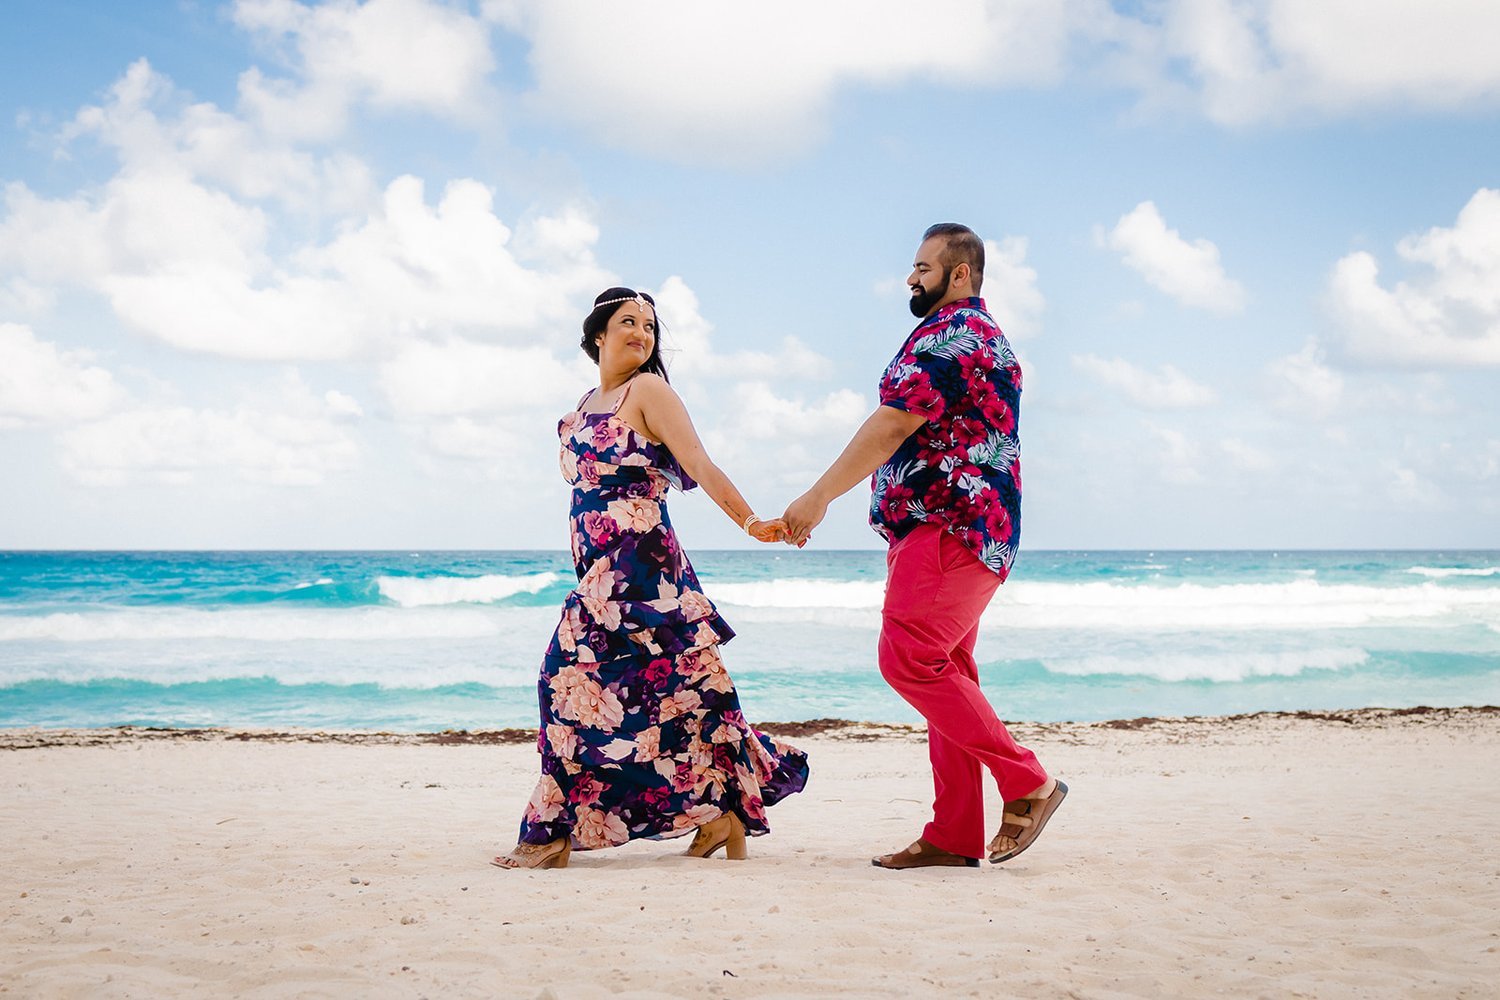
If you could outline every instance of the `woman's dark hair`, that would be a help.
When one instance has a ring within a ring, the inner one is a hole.
[[[638,297],[651,306],[656,314],[656,305],[652,295],[625,287],[616,286],[607,289],[596,296],[594,308],[583,321],[581,346],[585,353],[598,365],[600,358],[600,350],[596,338],[603,333],[612,317],[622,306]],[[669,382],[667,371],[661,353],[663,328],[659,314],[655,318],[656,329],[651,354],[638,370],[657,374]]]

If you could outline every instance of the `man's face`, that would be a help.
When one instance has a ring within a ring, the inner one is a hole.
[[[949,289],[951,269],[943,266],[940,259],[946,244],[942,239],[935,237],[923,242],[918,250],[908,282],[911,293],[909,305],[912,314],[918,318],[925,318],[936,310]]]

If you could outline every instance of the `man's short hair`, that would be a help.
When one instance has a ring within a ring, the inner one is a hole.
[[[938,236],[944,240],[944,247],[938,258],[945,268],[950,270],[962,262],[970,266],[972,292],[977,296],[981,291],[985,261],[984,243],[971,228],[957,223],[938,223],[929,227],[923,235],[923,242]]]

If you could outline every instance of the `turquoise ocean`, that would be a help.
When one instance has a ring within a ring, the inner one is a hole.
[[[537,668],[574,575],[564,552],[0,552],[0,727],[233,726],[413,731],[535,726]],[[1005,719],[1059,721],[1284,710],[1500,703],[1500,551],[1306,552],[1095,552],[1025,551],[986,614],[977,653],[986,690]],[[882,551],[770,550],[692,553],[706,591],[739,634],[724,650],[748,715],[764,722],[830,717],[878,721],[917,721],[914,713],[885,687],[874,662],[885,563]]]

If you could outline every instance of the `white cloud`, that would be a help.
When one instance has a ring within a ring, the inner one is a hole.
[[[240,79],[241,107],[267,132],[297,138],[328,138],[342,131],[353,103],[364,100],[376,108],[417,110],[460,118],[475,118],[493,101],[485,82],[495,66],[487,25],[480,19],[448,5],[427,0],[369,0],[365,3],[333,2],[309,6],[289,0],[237,0],[232,15],[239,26],[269,40],[289,45],[296,54],[290,58],[298,80],[269,79],[258,69],[248,70]]]
[[[1150,430],[1162,445],[1158,457],[1158,473],[1164,481],[1179,485],[1190,485],[1204,482],[1204,476],[1199,467],[1201,448],[1180,431],[1151,425]]]
[[[192,102],[168,78],[154,71],[145,59],[136,60],[110,88],[104,103],[83,107],[60,135],[66,145],[82,137],[92,137],[117,153],[124,174],[186,176],[220,186],[242,199],[283,202],[299,212],[316,214],[339,213],[364,207],[376,190],[367,167],[355,157],[338,151],[321,157],[296,148],[286,140],[208,102]]]
[[[496,461],[508,436],[501,421],[475,419],[466,415],[437,420],[423,429],[424,443],[434,455],[444,458],[490,464]]]
[[[1469,0],[1435,0],[1421,4],[1400,0],[1173,0],[1159,8],[1160,25],[1118,37],[1132,48],[1133,71],[1153,101],[1170,100],[1173,81],[1212,121],[1232,125],[1284,120],[1298,116],[1352,113],[1375,107],[1420,107],[1461,111],[1500,99],[1500,60],[1495,60],[1493,40],[1500,35],[1500,6]]]
[[[1188,242],[1174,229],[1168,229],[1155,204],[1145,200],[1120,219],[1106,238],[1107,246],[1123,255],[1124,263],[1142,275],[1147,282],[1184,304],[1226,313],[1243,309],[1247,298],[1240,284],[1227,276],[1220,262],[1218,249],[1212,242],[1201,238]]]
[[[263,264],[258,248],[265,240],[266,219],[259,210],[240,205],[228,196],[199,186],[180,173],[132,173],[116,176],[97,194],[54,199],[42,198],[18,181],[5,185],[4,216],[0,220],[0,267],[18,270],[23,278],[41,285],[72,283],[101,289],[110,279],[196,267],[250,272]]]
[[[266,249],[272,223],[264,213],[178,173],[138,173],[116,175],[96,196],[43,199],[19,183],[7,186],[0,228],[0,267],[16,267],[31,281],[73,283],[103,294],[123,322],[147,335],[189,351],[257,360],[323,360],[345,358],[427,331],[472,330],[499,337],[571,320],[576,308],[571,300],[608,284],[612,277],[595,263],[588,240],[591,231],[568,209],[569,225],[534,224],[530,243],[546,266],[530,268],[507,248],[512,233],[493,212],[491,191],[472,179],[448,183],[435,207],[427,205],[421,180],[408,176],[392,181],[372,213],[325,245],[312,244],[275,261]]]
[[[242,404],[231,409],[196,409],[188,406],[143,404],[70,429],[60,435],[62,466],[82,484],[94,486],[113,486],[135,481],[185,485],[219,475],[282,485],[317,485],[330,475],[355,468],[361,448],[350,432],[348,398],[336,392],[320,399],[295,376],[284,379],[265,405]]]
[[[1328,287],[1332,309],[1343,330],[1339,344],[1348,359],[1364,364],[1471,367],[1500,365],[1500,190],[1480,189],[1460,212],[1453,228],[1438,227],[1399,241],[1396,253],[1418,273],[1411,281],[1399,281],[1389,289],[1379,282],[1379,266],[1373,254],[1358,251],[1338,261]]]
[[[776,158],[805,147],[821,135],[830,106],[841,88],[851,85],[886,87],[927,79],[950,85],[1034,84],[1059,79],[1074,35],[1115,19],[1107,5],[1090,0],[1062,3],[1051,0],[930,0],[919,13],[896,0],[866,0],[854,18],[843,5],[770,0],[750,5],[705,4],[691,0],[650,0],[626,5],[493,1],[484,6],[490,17],[528,38],[536,89],[533,98],[544,112],[563,115],[611,144],[683,160],[733,165]]]
[[[577,203],[566,205],[556,213],[527,218],[517,226],[512,245],[516,254],[526,259],[552,265],[569,266],[583,260],[591,260],[592,251],[600,236],[600,231],[587,208]]]
[[[729,470],[740,484],[754,483],[758,490],[779,489],[786,500],[808,488],[833,460],[874,407],[862,394],[841,388],[812,399],[782,396],[771,383],[756,380],[733,384],[715,398],[711,407],[700,407],[694,418],[700,422],[706,447],[717,463]]]
[[[663,343],[670,372],[699,378],[774,379],[815,379],[827,376],[833,369],[831,361],[794,336],[785,336],[773,345],[776,350],[753,350],[719,353],[715,348],[712,335],[714,326],[702,316],[697,296],[680,276],[667,277],[655,294],[665,331]],[[743,331],[744,339],[755,341],[762,331]]]
[[[872,411],[861,394],[845,389],[837,390],[814,402],[809,403],[779,396],[769,384],[761,381],[751,381],[735,386],[730,411],[743,417],[734,426],[735,433],[749,440],[777,440],[791,436],[832,430],[839,432],[855,428]]]
[[[357,418],[364,416],[364,411],[360,404],[351,396],[337,390],[328,390],[323,396],[329,416],[345,418]]]
[[[38,339],[29,327],[10,323],[0,323],[0,430],[31,424],[67,423],[99,417],[121,403],[126,395],[108,371],[90,363],[93,359],[89,352],[61,350],[55,345]]]
[[[0,282],[0,315],[23,316],[36,316],[44,313],[54,305],[56,296],[53,290],[17,276]]]
[[[1444,505],[1445,495],[1438,486],[1413,469],[1390,461],[1384,468],[1387,475],[1386,486],[1388,496],[1401,507],[1413,509],[1438,509]]]
[[[399,416],[421,418],[462,416],[549,407],[560,410],[575,401],[580,386],[588,386],[597,376],[580,351],[577,364],[564,364],[543,347],[516,348],[456,339],[441,343],[411,342],[380,367],[379,384]]]
[[[1276,465],[1274,456],[1266,450],[1237,438],[1230,438],[1220,441],[1220,449],[1238,469],[1252,473],[1265,473],[1273,471]]]
[[[1500,479],[1500,439],[1489,439],[1481,449],[1468,451],[1458,457],[1459,463],[1456,469],[1459,473],[1475,481],[1486,481]]]
[[[1090,354],[1072,356],[1072,364],[1100,382],[1117,390],[1133,403],[1144,408],[1157,410],[1197,408],[1216,402],[1217,395],[1211,388],[1194,380],[1173,365],[1163,365],[1156,374],[1121,359],[1106,359]]]
[[[1029,242],[1024,237],[1008,236],[998,241],[985,240],[985,272],[982,294],[989,309],[1009,340],[1024,340],[1040,332],[1040,318],[1045,306],[1045,300],[1037,286],[1037,272],[1025,262]]]
[[[1344,398],[1344,377],[1324,363],[1324,353],[1317,343],[1310,340],[1300,351],[1277,359],[1267,365],[1266,374],[1271,383],[1273,405],[1287,413],[1321,419],[1333,413]]]
[[[1169,0],[1124,12],[1101,0],[932,0],[917,17],[895,0],[862,3],[856,31],[842,6],[775,0],[739,7],[682,0],[649,0],[627,5],[577,5],[534,0],[486,0],[485,15],[527,41],[535,88],[530,98],[542,114],[561,116],[615,145],[679,160],[737,166],[787,156],[818,140],[841,91],[929,83],[967,87],[1047,87],[1071,76],[1102,78],[1139,91],[1146,107],[1182,109],[1230,126],[1303,117],[1349,114],[1382,107],[1460,110],[1500,101],[1500,67],[1491,43],[1500,33],[1500,7],[1471,0],[1328,0]],[[620,40],[629,38],[630,58],[620,57]],[[301,7],[281,1],[276,10]]]

